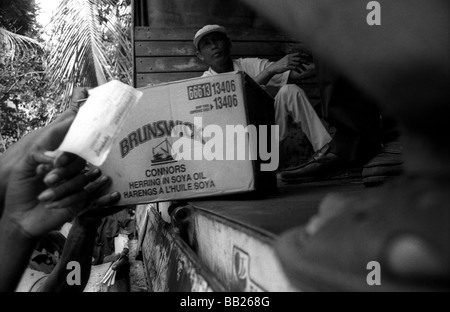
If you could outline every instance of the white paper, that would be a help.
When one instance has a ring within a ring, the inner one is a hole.
[[[128,248],[128,242],[129,240],[127,235],[119,234],[118,236],[114,238],[115,253],[118,254],[120,254],[123,250],[124,248]]]
[[[131,109],[138,101],[141,97],[143,93],[117,80],[113,80],[103,85],[89,91],[89,96],[86,102],[80,109],[64,140],[57,150],[73,153],[83,158],[90,163],[96,166],[101,166],[106,159],[111,149],[113,143]]]

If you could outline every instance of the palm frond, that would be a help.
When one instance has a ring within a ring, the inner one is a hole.
[[[0,28],[0,46],[2,47],[4,55],[9,55],[12,60],[18,55],[25,54],[37,48],[42,48],[42,45],[37,41],[31,38],[11,32],[3,28]]]
[[[123,71],[131,84],[131,76],[128,72],[131,65],[131,56],[118,60],[113,60],[103,35],[106,29],[114,38],[118,51],[131,51],[130,45],[119,21],[113,17],[101,21],[98,13],[103,6],[115,6],[115,0],[61,0],[59,5],[52,19],[54,37],[52,39],[53,45],[48,62],[48,73],[52,84],[56,85],[60,84],[62,89],[65,89],[65,98],[69,98],[69,94],[75,85],[94,87],[102,84],[114,78],[113,67]],[[67,100],[62,106],[68,105]]]

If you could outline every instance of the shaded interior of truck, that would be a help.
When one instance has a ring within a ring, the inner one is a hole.
[[[201,76],[207,68],[196,55],[193,40],[195,34],[199,29],[208,24],[217,24],[225,26],[233,44],[232,57],[252,57],[265,58],[275,61],[290,53],[300,52],[304,61],[313,63],[313,56],[304,44],[277,30],[272,24],[249,8],[242,1],[236,0],[223,1],[215,0],[187,0],[183,1],[169,0],[136,0],[133,7],[134,25],[133,41],[134,45],[134,86],[139,87]],[[298,125],[293,125],[289,136],[286,141],[281,147],[281,156],[280,169],[295,166],[305,161],[313,152],[311,146]],[[304,90],[319,116],[322,116],[320,93],[316,78],[312,77],[301,81],[298,85]]]

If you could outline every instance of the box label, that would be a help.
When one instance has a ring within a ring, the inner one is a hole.
[[[101,168],[104,174],[111,176],[113,183],[110,191],[119,191],[122,195],[119,205],[134,204],[246,192],[255,190],[254,162],[249,158],[242,160],[227,160],[225,153],[238,154],[238,140],[223,137],[223,150],[219,151],[216,146],[211,146],[211,142],[220,142],[220,138],[215,137],[210,133],[205,133],[205,127],[213,125],[222,129],[225,136],[227,125],[246,127],[248,124],[244,100],[243,77],[241,73],[231,73],[209,77],[192,79],[140,89],[143,93],[141,100],[136,104],[126,122],[105,163]],[[222,153],[224,157],[210,157]]]

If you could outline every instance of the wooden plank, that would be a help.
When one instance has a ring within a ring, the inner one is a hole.
[[[142,87],[150,85],[181,80],[188,79],[201,76],[204,72],[177,72],[175,73],[156,73],[138,74],[136,83],[138,87]]]
[[[165,28],[135,27],[135,41],[145,41],[149,40],[156,41],[171,41],[175,40],[188,41],[192,41],[196,32],[200,29],[196,28]],[[298,41],[284,34],[265,29],[236,29],[230,28],[226,30],[233,41],[261,41],[284,42],[294,42]]]
[[[182,72],[186,71],[191,72],[201,72],[207,70],[207,66],[199,59],[195,56],[181,56],[179,57],[140,57],[136,58],[136,73],[175,72]],[[262,55],[261,58],[266,58],[272,61],[276,61],[281,57],[275,56],[277,57],[272,56]],[[243,57],[246,57],[242,55],[232,55],[236,58]]]
[[[144,42],[136,42],[135,47],[135,52],[137,57],[144,56],[195,56],[196,54],[195,48],[192,41],[167,41],[162,42],[154,41],[148,41]]]
[[[175,72],[173,73],[146,73],[137,75],[136,87],[146,87],[144,86],[159,84],[164,83],[199,77],[204,73],[202,72]],[[297,85],[299,85],[305,92],[310,100],[316,99],[320,99],[320,90],[316,84],[305,84],[301,83]]]
[[[201,60],[196,57],[152,57],[142,58],[136,58],[136,67],[137,73],[154,72],[175,72],[192,71],[203,71],[207,70],[207,66],[204,65]]]
[[[263,55],[268,55],[282,58],[281,57],[287,54],[297,52],[305,52],[305,46],[300,43],[280,42],[282,43],[264,42],[234,42],[232,48],[232,53],[235,55],[245,55],[249,57],[253,57]],[[196,50],[192,42],[192,41],[167,41],[162,42],[156,41],[150,41],[142,42],[143,41],[135,43],[135,54],[137,57],[146,56],[196,56]]]

